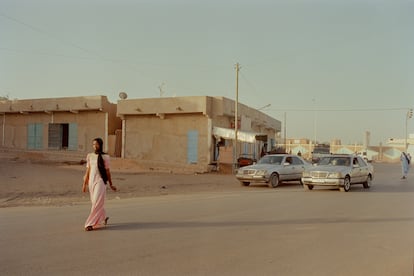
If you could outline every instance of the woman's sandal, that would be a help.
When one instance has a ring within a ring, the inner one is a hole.
[[[109,219],[109,217],[106,217],[104,222],[104,226],[105,224],[106,226]]]
[[[85,231],[92,231],[93,230],[93,226],[87,226],[85,229]]]

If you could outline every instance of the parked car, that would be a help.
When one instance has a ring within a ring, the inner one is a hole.
[[[237,160],[238,164],[238,167],[242,167],[254,164],[254,163],[258,161],[253,157],[253,155],[246,154],[242,154]]]
[[[302,174],[305,168],[312,165],[300,157],[295,155],[283,154],[270,154],[262,157],[256,164],[243,167],[237,170],[236,177],[244,186],[248,186],[251,183],[267,183],[269,186],[274,188],[278,186],[281,181],[301,181]]]
[[[330,154],[332,155],[326,155],[321,157],[318,163],[311,167],[309,167],[302,173],[302,182],[305,188],[311,190],[316,186],[326,186],[337,187],[342,191],[349,192],[351,185],[358,184],[362,184],[364,188],[370,188],[374,174],[373,166],[365,161],[362,157],[355,155]]]

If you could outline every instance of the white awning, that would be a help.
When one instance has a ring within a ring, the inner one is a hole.
[[[241,131],[237,130],[237,140],[240,141],[251,143],[253,143],[257,141],[262,141],[267,142],[267,134],[251,132]],[[235,138],[235,130],[233,129],[217,127],[213,127],[213,135],[216,137],[220,137],[226,139],[230,139],[234,140]]]

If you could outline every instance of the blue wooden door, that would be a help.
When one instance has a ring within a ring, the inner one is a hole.
[[[198,131],[196,130],[192,130],[187,132],[187,162],[190,163],[197,163],[198,159]]]
[[[77,150],[78,144],[78,137],[77,124],[75,123],[70,123],[69,125],[69,129],[68,146],[68,150]]]

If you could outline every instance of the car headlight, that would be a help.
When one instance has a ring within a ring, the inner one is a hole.
[[[257,170],[256,172],[256,176],[257,175],[261,176],[266,175],[267,171],[265,170]]]
[[[342,175],[342,173],[340,172],[335,172],[333,173],[329,173],[328,178],[343,178]]]

